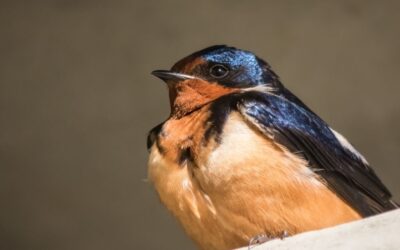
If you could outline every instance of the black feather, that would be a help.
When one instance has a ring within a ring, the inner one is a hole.
[[[159,135],[162,131],[162,127],[164,124],[165,123],[161,123],[149,131],[147,138],[147,149],[150,150],[150,149],[155,142],[157,146],[161,153],[162,149],[161,146],[159,144],[158,137]]]

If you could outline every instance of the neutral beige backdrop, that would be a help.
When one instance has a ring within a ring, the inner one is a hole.
[[[52,1],[2,1],[0,6],[0,249],[8,250],[169,249],[191,249],[195,247],[185,236],[179,226],[160,204],[150,185],[145,181],[147,154],[145,143],[147,131],[167,117],[169,111],[166,90],[162,82],[149,74],[152,70],[169,68],[175,61],[194,51],[210,45],[225,43],[255,52],[271,64],[286,85],[336,129],[343,133],[367,158],[396,197],[400,198],[399,170],[400,152],[400,90],[399,5],[394,1],[143,1],[56,0]]]

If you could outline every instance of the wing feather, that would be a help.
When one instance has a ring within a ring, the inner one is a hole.
[[[272,136],[282,145],[286,147],[291,151],[302,156],[309,162],[310,168],[317,170],[316,173],[326,180],[328,186],[347,202],[351,206],[357,210],[362,216],[368,216],[392,209],[396,207],[395,203],[390,200],[391,194],[360,154],[355,153],[343,146],[327,124],[301,102],[293,102],[283,97],[267,93],[257,91],[244,93],[237,103],[239,112],[249,121],[253,123],[257,127],[267,136]]]

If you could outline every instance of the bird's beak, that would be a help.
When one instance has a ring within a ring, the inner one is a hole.
[[[166,82],[169,81],[175,81],[175,82],[189,79],[193,79],[196,78],[190,75],[174,72],[166,70],[154,70],[156,71],[152,71],[151,74],[161,79]]]

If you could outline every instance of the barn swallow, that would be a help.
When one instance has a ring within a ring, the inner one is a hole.
[[[170,70],[156,70],[151,73],[165,81],[168,87],[171,111],[169,118],[149,132],[148,141],[149,155],[148,174],[162,202],[180,222],[188,235],[203,249],[231,249],[247,245],[250,240],[259,235],[266,235],[270,237],[280,237],[284,232],[290,235],[323,228],[363,218],[396,208],[389,191],[377,176],[366,160],[343,136],[334,130],[282,84],[279,78],[265,61],[250,52],[219,44],[194,53],[177,62]]]

